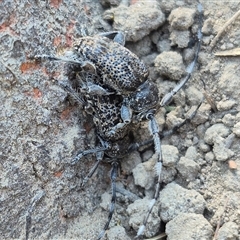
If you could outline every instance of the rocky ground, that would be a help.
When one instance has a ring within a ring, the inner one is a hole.
[[[89,156],[73,166],[69,163],[77,151],[93,147],[96,135],[91,120],[57,83],[61,78],[65,66],[53,62],[37,63],[28,58],[38,54],[61,55],[73,46],[79,37],[114,30],[121,30],[126,33],[127,47],[141,58],[149,68],[151,78],[157,83],[161,97],[175,86],[178,81],[186,75],[186,67],[193,59],[195,47],[189,48],[189,42],[194,43],[198,26],[197,1],[162,1],[118,0],[26,1],[2,0],[0,4],[0,54],[0,89],[1,93],[0,130],[0,231],[1,239],[95,239],[107,220],[109,202],[111,197],[109,173],[111,166],[103,163],[83,190],[80,183],[95,161],[94,156]],[[170,128],[184,119],[194,110],[204,96],[204,101],[194,119],[174,134],[162,140],[163,161],[162,186],[159,200],[155,206],[147,227],[145,239],[162,239],[160,233],[166,233],[167,240],[204,239],[232,240],[240,239],[240,151],[239,147],[240,127],[239,77],[240,73],[239,56],[216,56],[215,53],[240,47],[240,17],[236,18],[214,43],[214,38],[224,25],[240,8],[239,1],[201,1],[204,10],[203,23],[203,39],[197,66],[192,77],[185,87],[175,97],[168,107],[162,108],[156,117],[162,131]],[[146,214],[149,202],[153,195],[156,181],[154,174],[154,149],[150,147],[132,153],[122,161],[118,184],[118,193],[115,213],[105,239],[133,239]],[[148,134],[147,124],[143,123],[133,134],[137,142],[146,139]]]

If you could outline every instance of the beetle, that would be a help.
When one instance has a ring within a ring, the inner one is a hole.
[[[68,63],[67,75],[70,82],[76,82],[74,88],[61,82],[61,86],[73,96],[83,107],[87,113],[93,116],[93,121],[97,131],[99,145],[95,148],[78,152],[72,162],[74,164],[87,154],[96,154],[97,161],[83,181],[83,186],[93,174],[101,161],[104,161],[104,155],[107,156],[106,160],[112,163],[111,177],[112,189],[112,197],[108,219],[104,227],[103,231],[99,234],[98,239],[102,238],[109,226],[114,210],[116,198],[116,181],[118,165],[122,158],[132,151],[145,144],[154,143],[157,160],[156,166],[158,177],[155,193],[150,205],[147,215],[136,236],[138,237],[143,234],[147,222],[160,191],[162,161],[161,144],[160,138],[165,135],[159,132],[159,128],[154,116],[160,107],[164,106],[170,102],[172,98],[186,83],[190,78],[196,64],[200,50],[202,38],[201,28],[202,26],[202,6],[198,4],[199,17],[198,40],[197,47],[193,61],[188,65],[186,77],[169,93],[160,101],[158,90],[156,84],[149,79],[149,73],[144,63],[134,54],[124,46],[125,42],[125,38],[122,32],[116,31],[108,33],[104,33],[91,37],[84,37],[79,40],[77,45],[63,57],[47,56],[36,56],[37,59],[42,58],[59,61],[63,61]],[[137,124],[145,120],[149,121],[149,129],[152,137],[143,143],[139,144],[132,141],[130,134],[132,128]],[[176,127],[180,127],[187,121],[184,121]],[[200,104],[195,111],[196,112]]]

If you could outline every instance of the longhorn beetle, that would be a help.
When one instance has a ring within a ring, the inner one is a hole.
[[[156,167],[158,175],[155,193],[150,205],[147,215],[142,225],[138,230],[137,237],[143,234],[146,225],[155,203],[159,195],[160,189],[162,162],[161,143],[160,138],[171,133],[184,124],[187,119],[170,131],[161,134],[154,116],[157,110],[171,101],[173,96],[183,87],[190,78],[197,61],[200,50],[202,38],[201,28],[202,24],[203,12],[201,4],[198,4],[199,20],[199,25],[197,35],[198,40],[197,47],[194,58],[187,68],[187,75],[180,83],[160,101],[157,87],[148,76],[148,71],[144,63],[134,54],[124,46],[125,42],[125,38],[123,33],[118,31],[99,34],[92,37],[82,37],[72,51],[68,52],[64,57],[58,57],[45,55],[34,57],[37,59],[44,59],[67,62],[68,66],[67,75],[70,81],[75,84],[74,89],[67,84],[60,84],[67,91],[80,103],[87,113],[93,116],[93,121],[96,128],[99,141],[99,146],[91,149],[78,152],[72,162],[73,165],[84,156],[90,154],[96,154],[97,161],[83,181],[83,186],[93,174],[97,168],[100,162],[106,160],[112,163],[111,175],[112,193],[112,198],[109,213],[108,220],[105,225],[103,231],[99,234],[98,239],[102,238],[109,226],[114,211],[116,198],[116,181],[118,165],[122,158],[130,152],[143,145],[154,143],[157,160]],[[152,138],[140,144],[132,142],[129,133],[134,125],[145,120],[149,121],[149,128]],[[200,103],[195,112],[199,109]]]

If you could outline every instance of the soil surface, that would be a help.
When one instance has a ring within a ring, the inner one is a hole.
[[[151,79],[157,84],[161,98],[175,86],[186,74],[187,66],[192,62],[196,48],[197,32],[199,24],[198,3],[194,1],[187,1],[93,0],[75,0],[23,1],[3,0],[0,4],[0,96],[1,100],[0,123],[0,239],[68,239],[95,240],[103,228],[108,216],[108,209],[111,198],[110,164],[103,163],[84,188],[81,187],[82,181],[97,159],[91,154],[72,166],[71,161],[78,151],[94,148],[96,139],[96,133],[92,120],[72,98],[59,86],[58,81],[64,80],[64,64],[52,61],[36,62],[29,57],[45,54],[61,56],[75,45],[80,37],[115,30],[122,30],[126,36],[126,47],[139,56],[148,67]],[[240,8],[240,1],[201,1],[204,10],[202,31],[203,37],[198,62],[189,81],[168,106],[162,108],[155,116],[162,132],[183,121],[203,101],[195,117],[175,133],[162,139],[163,163],[161,193],[146,228],[144,239],[165,239],[156,236],[166,232],[165,240],[204,240],[213,239],[230,240],[240,239],[240,112],[240,86],[239,82],[240,70],[240,56],[215,56],[216,53],[240,47],[240,16],[233,21],[213,44],[213,40],[224,25]],[[108,231],[103,239],[133,239],[145,216],[156,185],[154,147],[148,146],[130,154],[122,160],[119,173],[116,209]],[[139,128],[133,129],[134,141],[140,142],[149,138],[148,123],[143,122]]]

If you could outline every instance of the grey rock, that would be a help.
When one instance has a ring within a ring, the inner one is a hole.
[[[149,36],[146,36],[144,37],[140,40],[137,42],[133,42],[135,43],[131,42],[126,44],[126,47],[132,51],[134,53],[138,55],[138,57],[140,57],[148,55],[151,51],[152,45],[151,40]]]
[[[213,145],[215,141],[215,138],[218,136],[222,137],[226,137],[228,136],[230,132],[229,128],[227,128],[224,124],[218,123],[219,124],[215,124],[207,129],[205,133],[204,140],[207,143],[211,145]]]
[[[209,69],[210,72],[215,75],[216,74],[219,72],[220,68],[220,66],[219,61],[213,61],[211,64],[210,68]]]
[[[190,121],[196,125],[199,125],[205,123],[207,121],[208,121],[210,114],[211,110],[211,106],[208,104],[202,103],[193,119]],[[189,111],[188,115],[191,115],[194,110],[195,112],[196,106],[193,106]],[[198,104],[201,102],[199,101],[197,104]],[[197,96],[200,97],[200,95]]]
[[[216,160],[220,161],[224,161],[228,159],[234,155],[234,152],[227,147],[229,146],[226,146],[225,139],[219,136],[216,136],[214,140],[213,153],[215,154]]]
[[[167,114],[167,116],[166,123],[169,129],[170,129],[176,125],[181,123],[185,120],[181,118],[182,116],[182,111],[183,111],[182,107],[179,106],[177,107],[173,110]]]
[[[238,229],[238,225],[234,222],[227,222],[223,224],[221,228],[220,228],[217,236],[217,240],[238,240],[239,238]]]
[[[182,176],[188,181],[194,180],[197,176],[200,169],[200,166],[194,161],[193,160],[186,157],[181,157],[177,165],[177,169]]]
[[[185,2],[184,1],[168,0],[162,0],[161,2],[160,0],[160,5],[162,10],[165,12],[170,13],[173,9],[178,7],[186,5],[185,4]]]
[[[240,87],[238,79],[235,77],[240,75],[240,69],[239,64],[235,63],[237,64],[231,63],[233,64],[224,64],[224,68],[220,77],[218,81],[218,91],[221,92],[225,92],[223,93],[227,95],[232,97],[230,98],[233,99],[238,100],[239,98],[239,94]]]
[[[162,153],[163,161],[163,165],[166,166],[170,167],[175,165],[177,162],[179,158],[179,153],[178,149],[174,146],[170,145],[162,145]]]
[[[191,213],[183,213],[181,214],[180,214],[175,218],[171,221],[166,224],[166,233],[168,238],[166,239],[171,240],[187,240],[208,240],[212,238],[213,232],[212,226],[210,224],[201,214]],[[184,228],[179,227],[184,225]]]
[[[238,137],[240,137],[240,122],[238,122],[234,125],[233,129],[233,133]]]
[[[224,100],[220,101],[217,103],[217,109],[220,111],[224,111],[229,110],[235,106],[237,104],[236,101],[232,100],[227,100],[223,101]]]
[[[223,124],[227,126],[228,127],[232,127],[234,126],[235,120],[235,116],[230,114],[226,114],[222,119]],[[234,128],[233,128],[233,132],[234,132]]]
[[[210,151],[210,146],[203,141],[200,141],[198,145],[199,148],[202,152],[206,153]]]
[[[113,26],[115,29],[123,31],[126,35],[126,40],[135,42],[141,39],[145,36],[149,34],[152,30],[156,29],[162,25],[165,21],[165,17],[160,8],[157,1],[139,1],[138,3],[130,5],[129,7],[122,5],[116,8],[113,8],[104,12],[104,19],[109,20],[113,20]]]
[[[213,26],[214,24],[212,19],[210,18],[209,18],[205,20],[203,24],[202,30],[203,34],[210,35],[213,33]]]
[[[128,206],[127,211],[127,212],[130,216],[129,225],[134,229],[137,231],[145,218],[151,202],[152,201],[146,198],[145,198],[143,199],[137,200],[133,203]],[[159,216],[158,215],[158,207],[156,204],[153,208],[152,214],[150,215],[147,226],[144,233],[147,237],[151,237],[155,235],[159,230],[160,221],[161,221]]]
[[[182,31],[176,30],[172,30],[171,34],[170,34],[171,46],[176,46],[176,45],[180,48],[185,48],[187,47],[190,40],[190,32],[188,31]]]
[[[211,151],[205,154],[205,160],[210,163],[215,159],[215,157],[212,151]]]
[[[188,30],[188,29],[194,22],[194,17],[196,10],[182,7],[178,8],[177,8],[172,11],[168,19],[172,28],[179,30]]]
[[[171,51],[167,51],[162,53],[157,56],[154,62],[156,70],[159,74],[167,77],[173,80],[180,80],[183,75],[184,75],[185,71],[184,69],[185,69],[183,62],[182,56],[179,53]]]
[[[198,154],[197,149],[195,146],[190,146],[187,150],[185,156],[186,158],[196,161],[197,159]]]
[[[121,227],[123,226],[117,225],[119,226],[115,226],[111,228],[107,231],[107,235],[108,239],[115,240],[120,240],[124,239],[127,240],[131,240],[131,239],[126,233],[125,228]]]
[[[154,184],[155,180],[155,174],[153,174],[154,168],[156,161],[156,155],[153,155],[151,159],[143,163],[138,164],[133,170],[132,169],[135,184],[140,186],[146,189],[150,189]]]
[[[128,174],[128,175],[132,173],[132,171],[137,165],[141,163],[141,157],[139,153],[140,152],[135,151],[131,153],[121,161],[121,168],[124,174]]]
[[[108,193],[106,192],[102,194],[101,199],[102,200],[100,204],[100,205],[105,211],[109,211],[109,205],[111,202],[111,198],[112,196]]]
[[[161,219],[165,222],[167,222],[173,219],[181,213],[191,213],[202,214],[205,208],[206,204],[206,203],[202,195],[200,195],[197,191],[193,190],[188,190],[183,188],[179,185],[173,182],[169,184],[160,192],[160,215]]]
[[[189,101],[190,105],[197,105],[202,101],[203,97],[203,96],[202,92],[198,90],[198,89],[193,86],[189,86],[186,90],[186,95]]]
[[[170,51],[171,47],[170,41],[167,39],[168,40],[163,39],[165,40],[160,40],[157,44],[157,48],[158,52],[161,52],[159,53],[166,51]]]

